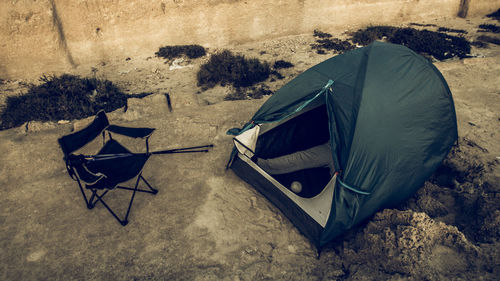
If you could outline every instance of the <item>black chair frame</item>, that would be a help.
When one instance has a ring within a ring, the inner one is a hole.
[[[136,193],[141,192],[155,195],[158,191],[142,176],[142,169],[151,155],[159,154],[207,152],[213,145],[205,145],[150,152],[149,147],[149,139],[155,128],[135,128],[111,125],[104,111],[100,110],[96,115],[94,121],[81,130],[62,137],[58,141],[64,154],[64,158],[69,176],[78,183],[82,195],[88,209],[93,209],[99,201],[113,216],[123,226],[127,225],[130,212]],[[114,189],[132,191],[126,214],[121,219],[104,200],[104,196]],[[145,153],[133,153],[112,138],[112,133],[128,137],[145,139]],[[74,153],[99,136],[103,137],[103,147],[96,155],[83,155]],[[131,180],[136,177],[134,187],[121,186],[121,183]],[[149,189],[141,189],[138,184],[142,181]],[[85,189],[90,190],[90,197],[86,194]],[[105,139],[108,134],[108,140]]]
[[[87,188],[92,191],[89,199],[85,192],[81,182],[78,176],[71,176],[71,174],[75,174],[74,167],[70,167],[66,169],[72,169],[74,172],[70,172],[70,176],[78,183],[79,187],[85,202],[88,209],[93,209],[99,201],[104,206],[118,222],[124,226],[128,224],[128,219],[130,212],[135,196],[136,192],[150,193],[154,195],[158,193],[158,190],[152,187],[149,183],[142,175],[142,171],[137,175],[134,187],[133,188],[119,185],[117,185],[113,188],[132,191],[132,193],[126,213],[123,219],[120,219],[118,215],[110,208],[103,198],[111,189],[103,190],[100,195],[98,188]],[[141,180],[146,184],[149,190],[142,189],[138,188],[139,184]]]
[[[59,143],[63,151],[67,170],[71,178],[77,182],[86,205],[88,209],[92,209],[100,202],[122,226],[127,225],[132,205],[137,192],[149,193],[155,195],[158,191],[142,176],[142,169],[150,155],[149,148],[149,138],[155,129],[151,128],[132,128],[114,125],[110,125],[107,117],[104,111],[99,111],[93,122],[83,129],[79,131],[63,137],[59,139]],[[102,133],[103,143],[103,149],[107,146],[117,148],[126,155],[121,159],[106,157],[108,158],[98,158],[99,154],[86,156],[74,154],[74,152],[92,141]],[[127,174],[124,179],[114,180],[109,180],[110,176],[91,169],[92,163],[99,163],[96,166],[116,165],[117,161],[122,161],[127,157],[130,163],[137,163],[136,158],[140,162],[137,166],[133,175]],[[117,214],[106,202],[104,198],[109,192],[115,188],[132,192],[125,215],[121,219]],[[135,154],[130,152],[112,137],[112,133],[119,134],[128,137],[145,139],[145,144],[146,152],[141,154]],[[134,187],[129,187],[118,184],[130,180],[136,178]],[[139,188],[139,183],[142,181],[147,187],[147,189]],[[85,189],[90,190],[90,196],[86,193]],[[105,139],[108,134],[108,140]]]

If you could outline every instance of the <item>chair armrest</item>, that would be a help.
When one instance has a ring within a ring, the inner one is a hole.
[[[65,158],[67,169],[69,174],[72,179],[76,180],[80,179],[86,183],[93,184],[102,179],[105,175],[98,173],[94,173],[88,170],[85,164],[85,159],[83,155],[76,155],[72,154]]]
[[[114,125],[111,125],[107,127],[107,131],[119,134],[130,137],[137,138],[143,138],[148,137],[152,134],[155,129],[153,128],[136,128],[126,127]]]

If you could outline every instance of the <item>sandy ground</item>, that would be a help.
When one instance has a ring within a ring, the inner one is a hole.
[[[265,100],[223,101],[224,96],[233,90],[220,86],[202,93],[196,85],[196,70],[207,58],[166,63],[152,54],[106,61],[98,65],[81,65],[67,72],[108,79],[129,93],[151,92],[156,93],[143,99],[129,99],[127,111],[120,109],[110,113],[111,122],[122,125],[156,127],[150,146],[155,150],[212,143],[216,146],[209,154],[152,156],[145,169],[144,175],[160,192],[155,196],[139,194],[136,198],[128,226],[122,227],[100,206],[87,211],[75,182],[68,178],[56,138],[85,125],[90,119],[74,121],[65,124],[33,122],[21,127],[0,132],[0,254],[0,279],[5,280],[261,280],[495,280],[500,274],[500,47],[491,45],[486,49],[473,49],[474,58],[436,62],[453,92],[458,119],[460,142],[437,174],[406,203],[396,209],[381,210],[365,223],[329,244],[318,259],[314,248],[275,207],[251,187],[225,168],[232,145],[231,138],[225,134],[227,129],[243,125]],[[330,55],[318,55],[309,46],[315,41],[311,33],[228,47],[231,51],[271,62],[282,59],[292,62],[296,67],[282,71],[286,79],[265,82],[274,91],[304,70],[326,59]],[[490,20],[479,18],[470,20],[457,19],[446,22],[426,22],[448,27],[468,30],[467,39],[475,38],[477,26]],[[0,102],[25,90],[26,84],[34,81],[8,80],[0,85]],[[173,111],[168,109],[164,93],[171,96]],[[141,143],[124,140],[127,145],[139,149]],[[323,30],[337,37],[346,36],[342,32]],[[123,202],[123,198],[117,198],[115,203]],[[97,144],[87,150],[97,149]]]

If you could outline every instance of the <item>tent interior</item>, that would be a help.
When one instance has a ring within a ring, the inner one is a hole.
[[[256,146],[255,153],[258,157],[266,159],[273,158],[303,150],[326,143],[330,138],[329,132],[328,117],[326,106],[323,104],[304,109],[298,114],[291,117],[275,126],[262,130],[258,138]],[[315,168],[307,169],[285,174],[275,175],[270,175],[284,186],[290,188],[292,181],[299,181],[302,185],[302,191],[296,195],[307,198],[315,197],[322,191],[331,179],[330,171],[328,167]]]

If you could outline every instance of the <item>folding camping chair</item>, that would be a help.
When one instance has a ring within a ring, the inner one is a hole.
[[[173,149],[153,152],[149,152],[149,139],[155,128],[134,128],[110,125],[107,117],[104,111],[99,111],[93,122],[83,129],[74,133],[61,137],[58,141],[63,152],[67,170],[71,178],[77,182],[88,209],[93,209],[99,201],[124,227],[128,222],[128,218],[136,192],[155,194],[159,191],[152,187],[142,175],[142,170],[149,157],[154,154],[188,153],[195,152],[208,152],[208,148],[214,145],[208,145]],[[104,200],[104,196],[110,191],[115,189],[132,191],[132,193],[125,216],[121,219]],[[111,133],[118,134],[128,137],[145,139],[146,153],[132,153],[112,137]],[[73,154],[102,134],[103,146],[96,155]],[[136,177],[134,188],[119,185]],[[145,183],[148,189],[139,189],[140,180]],[[83,187],[83,183],[91,193],[89,198]],[[106,142],[106,132],[109,138]]]
[[[71,178],[77,182],[88,209],[94,208],[98,202],[101,202],[106,209],[124,226],[128,223],[128,218],[134,199],[136,192],[141,192],[155,194],[159,191],[152,187],[142,175],[142,170],[150,155],[148,141],[155,128],[132,128],[113,125],[110,125],[104,110],[97,113],[93,122],[83,129],[74,133],[61,137],[58,141],[63,152],[67,170]],[[103,198],[110,190],[118,189],[132,191],[132,193],[125,216],[121,219],[110,207]],[[112,133],[118,134],[133,138],[145,138],[146,149],[146,153],[135,154],[131,152],[112,137]],[[73,153],[92,141],[101,134],[103,138],[103,146],[96,155],[77,155]],[[119,184],[135,178],[136,177],[134,188],[119,185]],[[138,188],[140,181],[145,183],[148,189],[142,189]],[[91,191],[90,199],[87,195],[83,187],[84,183],[86,189]],[[108,133],[109,138],[106,142],[106,132]]]

